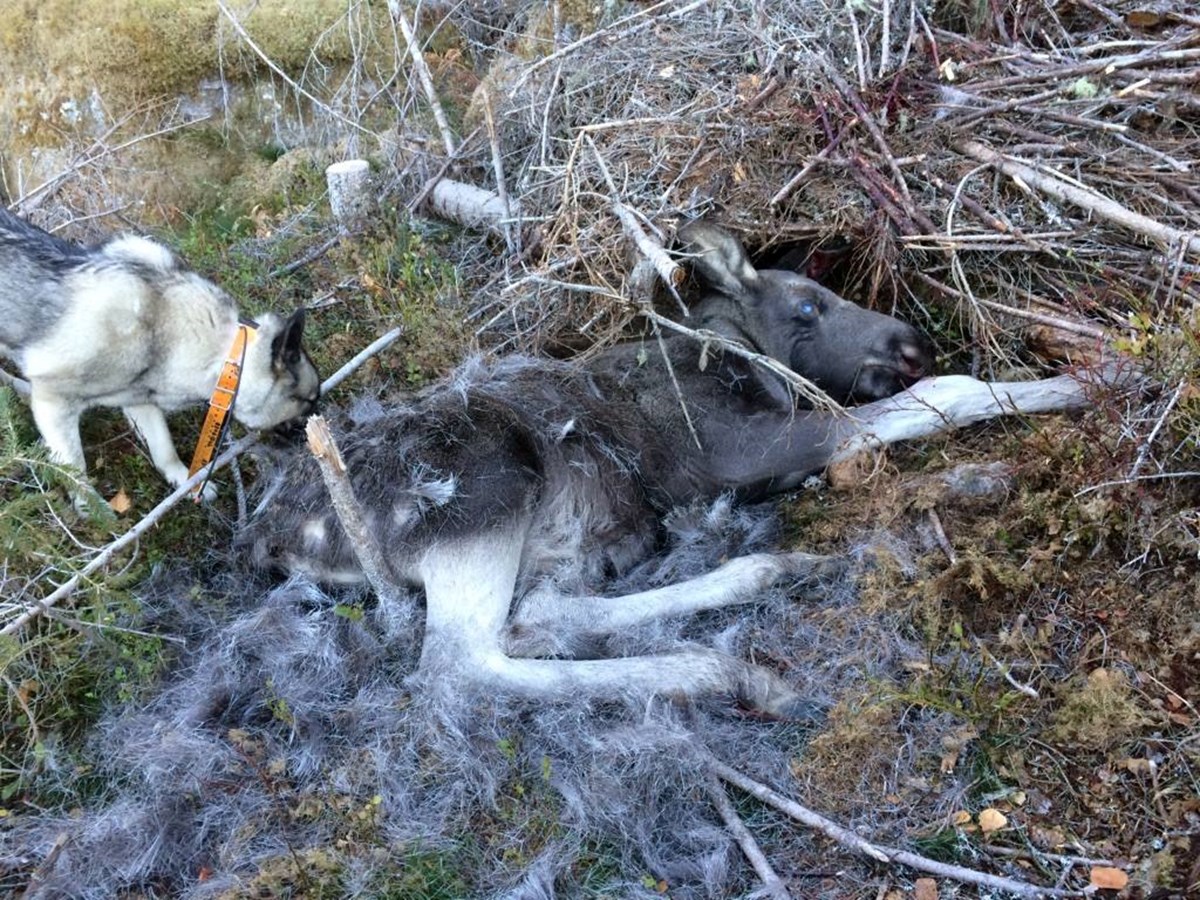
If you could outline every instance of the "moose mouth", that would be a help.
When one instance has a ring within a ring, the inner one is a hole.
[[[887,359],[873,358],[866,361],[860,369],[860,374],[855,387],[855,394],[869,399],[881,399],[906,389],[930,374],[932,367],[931,353],[919,345],[905,343],[891,353]]]

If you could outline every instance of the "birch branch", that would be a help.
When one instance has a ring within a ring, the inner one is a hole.
[[[454,156],[457,151],[452,130],[436,92],[432,77],[415,36],[413,29],[398,2],[389,2],[389,12],[399,27],[413,61],[413,65],[423,89],[442,138],[447,155]]]
[[[631,210],[617,198],[618,190],[603,158],[596,147],[590,135],[584,134],[585,138],[602,173],[610,193],[610,206],[625,232],[637,249],[652,265],[679,305],[685,317],[688,312],[677,292],[677,288],[686,277],[682,267],[669,256],[661,242],[647,234]]]
[[[767,895],[778,900],[791,900],[791,896],[786,886],[769,862],[755,839],[740,817],[730,801],[723,786],[715,775],[710,774],[706,779],[706,789],[723,820],[762,882]]]
[[[716,776],[746,792],[798,822],[823,834],[843,846],[883,863],[898,863],[914,869],[957,881],[1030,898],[1049,897],[1080,897],[1082,892],[1053,888],[1046,888],[1009,878],[941,862],[907,851],[875,845],[842,826],[715,759],[709,759],[708,767]]]
[[[992,165],[1005,174],[1026,185],[1062,201],[1078,207],[1104,220],[1169,246],[1182,246],[1191,254],[1200,256],[1200,236],[1187,233],[1149,218],[1091,189],[1070,184],[1053,175],[1036,169],[1024,162],[1004,155],[975,141],[963,140],[955,144],[956,150],[978,161]]]

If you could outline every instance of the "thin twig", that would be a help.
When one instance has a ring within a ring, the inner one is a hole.
[[[50,196],[50,192],[64,180],[89,165],[93,165],[105,157],[113,155],[147,140],[170,134],[207,121],[210,117],[206,115],[164,127],[148,133],[142,134],[111,147],[102,143],[108,136],[113,134],[131,118],[131,114],[116,123],[66,168],[51,176],[12,202],[8,207],[27,215]],[[96,147],[96,153],[90,152]]]
[[[513,229],[512,216],[512,207],[509,200],[498,130],[496,126],[490,90],[485,86],[482,91],[483,107],[488,138],[490,147],[493,172],[496,182],[496,192],[503,207],[505,219],[503,223],[504,237],[507,250],[510,255],[520,254],[519,239],[513,234],[519,235],[519,228]]]
[[[311,263],[323,256],[339,242],[346,233],[345,229],[339,226],[336,234],[324,241],[295,260],[280,267],[270,272],[268,277],[274,279],[291,273],[302,267]]]
[[[806,826],[820,832],[841,845],[883,863],[896,863],[963,883],[973,884],[1030,898],[1048,897],[1080,897],[1082,892],[1042,887],[1020,881],[934,860],[909,851],[885,847],[871,843],[860,836],[717,760],[710,757],[708,767],[719,777]]]
[[[969,297],[964,293],[948,286],[921,271],[914,271],[913,274],[920,280],[941,292],[966,302],[971,302],[1003,314],[1021,318],[1073,333],[1083,335],[1101,342],[1108,342],[1107,334],[1102,328],[1084,322],[1065,319],[1034,312],[978,297]]]
[[[650,26],[654,21],[638,21],[654,14],[663,8],[674,4],[678,0],[661,0],[646,8],[622,18],[606,28],[599,29],[544,57],[529,66],[515,82],[510,90],[510,96],[520,90],[532,75],[543,67],[576,51],[600,39],[619,36],[623,37]],[[667,14],[664,18],[674,18],[706,5],[710,0],[697,0]],[[622,31],[618,30],[632,23],[636,23]]]
[[[374,136],[375,132],[341,114],[312,94],[287,75],[254,41],[222,0],[217,0],[217,6],[220,11],[229,21],[239,35],[256,55],[280,78],[299,94],[327,114],[357,131]]]
[[[1140,448],[1134,463],[1126,477],[1126,481],[1132,481],[1136,479],[1149,454],[1152,447],[1159,433],[1174,407],[1190,382],[1185,379],[1178,384],[1158,418],[1150,434]]]
[[[859,121],[858,116],[853,116],[830,142],[815,155],[811,157],[801,170],[782,187],[769,201],[771,206],[776,206],[781,203],[799,187],[813,170],[817,166],[831,154]]]
[[[715,775],[710,774],[706,778],[706,790],[722,819],[763,883],[766,894],[779,900],[790,900],[791,896],[786,886],[769,862],[757,842],[740,817],[730,801],[723,786]]]

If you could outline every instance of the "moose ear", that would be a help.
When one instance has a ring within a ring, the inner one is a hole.
[[[302,341],[306,310],[302,307],[294,312],[286,321],[272,342],[272,360],[278,366],[286,368],[297,364],[302,356]]]
[[[701,220],[693,220],[678,228],[677,236],[684,251],[693,255],[692,264],[697,274],[713,288],[735,299],[746,299],[755,292],[760,278],[740,242],[730,233],[719,227]]]

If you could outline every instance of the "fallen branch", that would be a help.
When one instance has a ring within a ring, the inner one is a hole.
[[[1200,255],[1200,236],[1192,235],[1156,221],[1131,209],[1093,190],[1070,184],[1057,177],[1037,169],[1022,161],[1004,155],[975,141],[965,140],[955,143],[955,149],[972,158],[991,165],[1020,182],[1064,202],[1070,203],[1104,220],[1169,246],[1184,246],[1190,254]]]
[[[753,836],[735,810],[717,776],[713,774],[706,778],[706,787],[710,797],[729,830],[763,883],[766,894],[779,900],[790,900],[791,896],[784,883],[769,862]]]
[[[521,217],[520,207],[514,202],[508,204],[496,193],[467,183],[441,177],[429,190],[427,202],[429,210],[440,217],[469,228],[484,228],[504,237],[511,222]]]
[[[672,259],[660,242],[646,233],[631,210],[617,198],[618,191],[605,162],[595,145],[590,135],[584,134],[585,138],[600,168],[610,193],[610,207],[624,230],[642,256],[650,262],[686,317],[688,311],[676,291],[686,277],[682,267]]]
[[[25,625],[51,610],[57,604],[74,593],[85,579],[108,563],[116,554],[135,542],[166,515],[170,510],[215,472],[227,466],[235,459],[258,442],[258,435],[252,433],[244,436],[218,457],[212,465],[198,472],[178,487],[125,533],[102,548],[96,556],[82,569],[44,598],[33,601],[17,618],[0,629],[0,635],[11,635],[19,632]],[[403,329],[395,328],[379,338],[344,365],[321,385],[321,394],[325,395],[343,381],[367,360],[382,351],[401,335]]]
[[[401,601],[401,590],[389,574],[389,567],[379,546],[368,529],[348,476],[344,460],[323,415],[313,415],[306,422],[306,435],[309,448],[318,464],[335,512],[364,575],[383,607],[397,609]]]
[[[1083,897],[1083,892],[1041,887],[1020,881],[934,860],[912,852],[880,846],[867,841],[860,836],[717,760],[709,758],[709,768],[719,778],[735,786],[804,825],[820,832],[841,845],[883,863],[898,863],[915,869],[960,882],[1031,898],[1048,897]]]
[[[402,10],[399,3],[388,3],[389,9],[393,20],[399,27],[413,62],[413,66],[416,71],[442,138],[447,155],[452,157],[457,153],[452,130],[449,125],[447,117],[438,97],[431,75],[413,31],[412,27]]]

